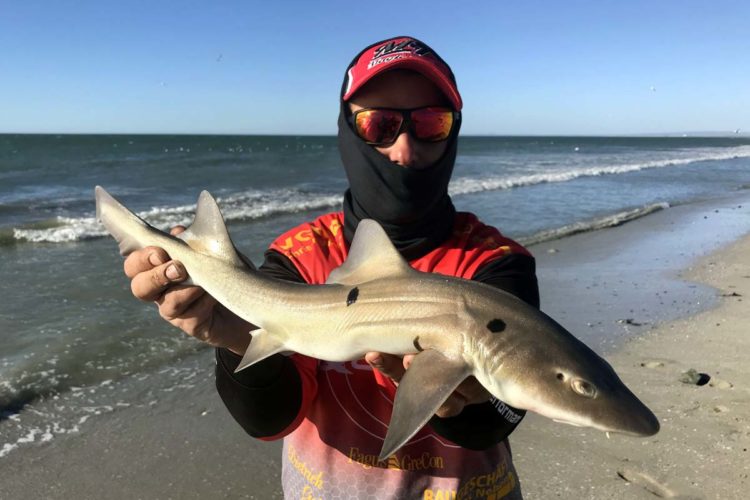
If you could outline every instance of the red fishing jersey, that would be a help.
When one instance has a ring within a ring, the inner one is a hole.
[[[265,439],[284,438],[282,476],[285,498],[413,498],[436,499],[472,498],[521,498],[520,489],[506,441],[482,451],[468,450],[437,434],[427,425],[393,455],[381,462],[377,459],[389,424],[396,387],[391,379],[372,369],[364,360],[342,363],[325,362],[297,354],[292,357],[302,379],[302,405],[297,417],[282,433]],[[458,212],[451,237],[437,248],[409,264],[417,270],[471,279],[481,266],[509,254],[529,254],[522,246],[502,236],[498,230],[482,223],[472,214]],[[346,260],[348,249],[343,236],[343,214],[339,212],[325,215],[285,232],[270,247],[288,258],[308,284],[324,284],[329,274]],[[498,411],[506,410],[500,402]]]

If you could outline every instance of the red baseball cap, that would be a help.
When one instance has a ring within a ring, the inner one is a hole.
[[[385,40],[374,44],[366,48],[353,60],[348,69],[344,84],[342,100],[346,101],[359,89],[371,79],[381,73],[395,69],[409,69],[420,73],[434,83],[448,98],[456,111],[460,111],[462,107],[462,100],[457,88],[454,75],[448,65],[426,44],[412,37],[402,36]]]

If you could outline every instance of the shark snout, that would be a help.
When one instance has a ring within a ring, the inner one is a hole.
[[[592,411],[592,426],[606,432],[619,433],[642,437],[655,435],[660,429],[659,421],[653,412],[644,404],[623,384],[616,390],[602,394],[592,402],[597,409]]]
[[[646,437],[654,435],[660,430],[660,425],[659,421],[653,412],[636,398],[633,396],[634,401],[623,410],[627,412],[624,416],[625,417],[620,423],[619,430],[615,429],[614,432],[619,432],[642,437]]]
[[[660,429],[659,421],[652,411],[636,397],[616,375],[612,369],[601,371],[598,376],[575,374],[571,371],[558,370],[556,376],[559,385],[557,391],[557,404],[550,405],[552,412],[558,415],[548,415],[556,420],[574,425],[589,426],[605,432],[620,433],[643,437],[655,435]],[[557,405],[557,412],[553,409]]]

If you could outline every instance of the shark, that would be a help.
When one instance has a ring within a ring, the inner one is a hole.
[[[216,200],[205,190],[199,196],[193,224],[177,237],[154,228],[97,185],[95,192],[97,218],[117,241],[122,256],[147,246],[158,246],[184,265],[191,283],[200,286],[230,310],[256,327],[237,371],[278,353],[295,352],[330,362],[354,361],[371,351],[401,355],[417,353],[397,387],[391,417],[380,454],[381,461],[392,455],[418,432],[463,380],[473,375],[492,396],[514,408],[529,410],[562,423],[639,436],[650,436],[659,432],[660,424],[653,412],[623,383],[609,363],[546,314],[509,293],[483,283],[412,269],[392,244],[382,227],[375,220],[360,221],[344,264],[332,271],[325,284],[315,285],[287,282],[264,275],[236,251]]]

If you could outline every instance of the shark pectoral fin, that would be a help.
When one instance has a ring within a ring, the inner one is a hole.
[[[366,219],[359,222],[346,260],[342,265],[331,272],[325,284],[334,284],[355,285],[376,279],[386,277],[401,276],[414,271],[396,249],[383,229],[375,220]]]
[[[258,329],[251,332],[252,338],[250,343],[241,361],[235,371],[236,373],[274,354],[284,351],[283,343],[263,329]]]
[[[428,349],[416,355],[399,383],[395,398],[393,411],[379,459],[383,461],[401,447],[423,427],[461,382],[472,373],[465,362],[451,360],[434,350]]]
[[[202,191],[198,199],[194,220],[191,226],[177,236],[184,241],[194,250],[200,253],[224,260],[237,267],[243,268],[248,266],[254,269],[254,265],[247,260],[243,260],[234,247],[217,203],[210,193]]]

